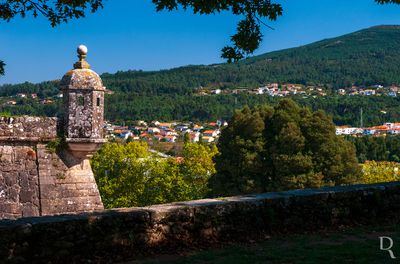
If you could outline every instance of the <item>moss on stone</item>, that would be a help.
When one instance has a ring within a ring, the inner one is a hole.
[[[66,144],[64,138],[57,138],[54,140],[50,141],[46,144],[46,148],[49,152],[53,153],[57,153],[65,149],[66,148]]]

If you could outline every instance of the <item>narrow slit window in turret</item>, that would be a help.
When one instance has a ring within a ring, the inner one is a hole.
[[[80,106],[84,106],[84,97],[83,96],[79,96],[78,99],[78,105]]]

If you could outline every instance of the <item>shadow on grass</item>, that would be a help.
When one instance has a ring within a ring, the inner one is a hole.
[[[393,251],[396,257],[400,257],[400,226],[377,226],[372,227],[354,228],[336,232],[320,233],[300,235],[287,235],[268,239],[264,241],[255,241],[252,243],[242,244],[226,245],[221,248],[197,252],[188,252],[180,256],[176,255],[164,255],[148,259],[144,259],[126,263],[127,264],[151,264],[155,263],[166,264],[174,263],[179,264],[202,264],[206,263],[219,264],[243,264],[251,263],[292,264],[347,263],[398,263],[396,259],[392,260],[387,252],[380,250],[379,236],[388,236],[392,238],[394,242]]]

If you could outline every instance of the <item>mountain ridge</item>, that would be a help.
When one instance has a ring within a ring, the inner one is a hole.
[[[400,84],[400,26],[378,26],[337,37],[323,40],[295,48],[272,52],[253,57],[233,64],[193,65],[166,70],[149,72],[141,71],[122,71],[112,74],[107,73],[102,75],[104,85],[115,93],[106,96],[105,113],[108,120],[122,122],[134,120],[206,120],[229,119],[235,109],[240,109],[246,105],[251,106],[276,103],[279,98],[266,95],[236,94],[226,94],[214,96],[197,96],[199,87],[203,89],[228,88],[255,88],[273,82],[324,86],[328,93],[340,88],[350,87],[354,85],[365,86],[377,84],[387,85]],[[322,109],[332,116],[337,125],[358,125],[360,109],[364,109],[364,124],[380,124],[386,122],[400,120],[400,97],[376,96],[343,96],[311,97],[293,96],[297,102],[314,110]],[[17,85],[0,85],[0,110],[15,115],[37,115],[56,116],[59,110],[60,99],[54,99],[54,104],[40,104],[40,100],[16,98],[16,105],[7,105],[7,97],[19,93],[36,93],[42,99],[58,95],[59,89],[57,80],[35,84],[25,83]]]
[[[400,75],[397,67],[400,63],[400,25],[379,25],[340,36],[322,40],[302,46],[267,53],[252,57],[234,64],[191,65],[168,70],[147,72],[147,76],[158,75],[157,74],[174,76],[180,79],[191,79],[184,85],[189,88],[214,86],[219,82],[221,87],[248,86],[249,88],[269,82],[290,82],[304,84],[312,84],[327,85],[337,89],[355,84],[360,85],[383,84],[389,85],[393,83],[400,83]],[[105,82],[109,81],[114,78],[108,74],[104,74]],[[163,85],[175,86],[167,80]],[[116,74],[120,78],[127,73]],[[109,82],[112,89],[114,82]]]
[[[105,73],[101,75],[106,86],[110,89],[119,92],[148,95],[163,94],[191,94],[197,87],[219,87],[223,88],[244,87],[252,88],[270,82],[288,82],[309,85],[325,85],[334,89],[346,87],[353,85],[387,84],[400,83],[400,75],[397,67],[400,63],[400,25],[378,25],[336,37],[322,40],[301,46],[270,52],[256,56],[231,64],[189,65],[175,68],[156,71],[145,71],[137,70],[119,71],[115,73]],[[15,91],[22,92],[33,92],[50,87],[54,94],[58,89],[51,85],[56,85],[57,81],[49,81],[36,84],[25,85],[21,84],[0,86],[0,96],[12,95]]]

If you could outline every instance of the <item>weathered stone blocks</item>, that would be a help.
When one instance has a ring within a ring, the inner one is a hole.
[[[34,216],[38,215],[39,209],[38,193],[39,193],[38,179],[37,175],[31,175],[26,170],[27,167],[31,169],[35,167],[35,162],[26,157],[30,151],[34,152],[33,148],[30,144],[26,145],[18,143],[0,143],[0,205],[0,218],[14,218],[24,216]]]
[[[87,159],[77,160],[66,150],[56,153],[46,147],[47,141],[56,140],[57,118],[24,117],[6,118],[0,118],[0,219],[3,219],[57,214],[76,213],[103,209],[103,207],[91,167]]]
[[[0,258],[12,262],[18,260],[22,263],[86,263],[112,260],[116,262],[134,258],[139,255],[164,252],[170,254],[176,253],[186,247],[207,246],[224,241],[233,241],[258,238],[286,233],[300,233],[334,229],[347,225],[400,223],[400,182],[391,183],[327,188],[312,190],[294,191],[192,201],[138,208],[117,209],[87,214],[57,216],[37,218],[24,218],[14,221],[6,220],[0,221]],[[9,205],[8,211],[16,213],[20,210]]]
[[[37,152],[39,167],[41,198],[41,211],[42,215],[49,215],[63,213],[77,213],[103,209],[103,207],[91,167],[87,159],[79,160],[75,160],[66,149],[60,153],[50,153],[43,144],[37,144]]]
[[[103,137],[104,97],[105,88],[99,75],[90,69],[86,59],[87,48],[82,46],[78,49],[79,61],[74,64],[74,69],[66,73],[59,84],[63,94],[64,113],[62,121],[56,118],[23,116],[19,117],[0,117],[0,205],[0,218],[14,218],[32,216],[82,212],[103,209],[103,207],[93,174],[87,157],[106,141]],[[63,133],[63,141],[67,146],[62,147],[55,143],[61,141],[57,136],[58,131]],[[56,141],[49,148],[45,146],[52,141]]]
[[[27,140],[25,141],[51,140],[57,137],[57,118],[41,117],[35,117],[23,116],[21,117],[0,117],[0,140],[5,141],[5,140],[12,141],[10,140],[22,141]],[[35,152],[31,152],[32,155]]]

